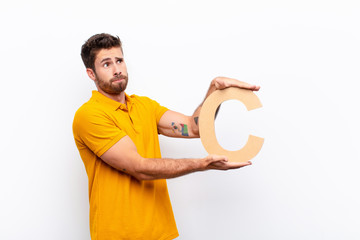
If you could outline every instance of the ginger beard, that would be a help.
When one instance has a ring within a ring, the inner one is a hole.
[[[126,89],[128,81],[128,77],[127,75],[123,75],[121,74],[116,76],[112,78],[108,81],[104,80],[101,78],[95,73],[95,80],[96,84],[100,89],[109,94],[113,94],[112,95],[121,93],[122,92]]]

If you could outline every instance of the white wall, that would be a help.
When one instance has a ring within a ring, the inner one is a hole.
[[[224,103],[216,123],[218,140],[224,147],[236,149],[244,143],[249,133],[264,137],[265,143],[261,151],[253,160],[253,165],[237,171],[196,173],[168,181],[169,189],[181,239],[244,239],[248,240],[281,239],[360,239],[359,152],[360,119],[359,115],[360,13],[359,1],[336,0],[270,1],[212,1],[168,0],[146,1],[32,1],[2,2],[0,8],[1,119],[0,218],[0,239],[89,239],[87,178],[84,167],[73,141],[71,127],[74,111],[90,97],[93,84],[86,75],[80,56],[80,47],[87,38],[96,33],[104,32],[119,35],[123,41],[130,78],[128,93],[148,96],[174,110],[190,114],[202,100],[211,79],[219,75],[232,77],[262,86],[258,94],[264,107],[253,112],[246,112],[239,101],[230,101]],[[160,137],[163,157],[203,157],[206,153],[199,140],[172,139]]]

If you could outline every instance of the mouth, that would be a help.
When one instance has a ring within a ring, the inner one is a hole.
[[[121,77],[111,79],[111,83],[115,83],[120,82],[126,79],[126,77],[125,76],[121,76]]]
[[[115,79],[110,82],[115,83],[120,82],[124,80],[123,78],[119,79]]]

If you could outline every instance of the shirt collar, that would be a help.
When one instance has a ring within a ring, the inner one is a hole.
[[[106,104],[115,110],[121,109],[126,111],[127,109],[126,105],[122,103],[116,101],[112,99],[107,97],[99,92],[95,90],[92,91],[92,96],[91,98],[95,100]],[[125,100],[129,109],[131,109],[132,105],[133,105],[133,101],[131,97],[125,93]]]

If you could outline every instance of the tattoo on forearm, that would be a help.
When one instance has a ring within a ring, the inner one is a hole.
[[[179,126],[174,122],[171,123],[172,129],[172,130],[175,134],[176,131],[180,132],[182,136],[189,136],[188,129],[188,128],[187,124],[178,124],[181,126]]]
[[[182,135],[185,136],[189,136],[188,131],[187,125],[185,124],[180,124],[182,128]]]
[[[194,121],[197,126],[198,124],[198,118],[200,117],[194,117]]]
[[[173,121],[172,124],[171,122],[173,132],[175,133],[175,130],[179,129],[178,128]]]

